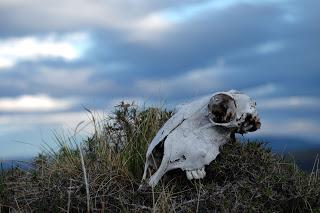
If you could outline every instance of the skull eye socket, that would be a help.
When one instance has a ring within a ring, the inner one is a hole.
[[[208,106],[209,113],[210,119],[211,119],[216,123],[226,123],[230,122],[235,119],[236,112],[236,108],[234,99],[231,97],[225,94],[218,94],[213,97],[212,97]]]

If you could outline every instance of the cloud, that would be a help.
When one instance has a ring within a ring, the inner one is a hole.
[[[37,88],[37,90],[43,89],[42,90],[55,95],[64,96],[67,92],[69,95],[82,96],[88,96],[96,95],[100,93],[109,93],[116,92],[121,89],[115,80],[106,78],[99,78],[98,71],[92,68],[82,67],[78,68],[65,68],[43,67],[39,67],[37,71],[32,76],[29,82]]]
[[[146,16],[142,18],[135,21],[134,23],[130,24],[128,28],[130,28],[131,34],[128,38],[129,41],[149,42],[151,44],[163,36],[163,32],[164,33],[172,29],[173,25],[170,21],[165,18],[160,14],[155,13]]]
[[[14,98],[0,98],[0,111],[5,112],[32,112],[36,111],[38,112],[53,111],[66,110],[72,107],[74,103],[74,101],[62,99],[56,99],[44,94],[40,94],[38,95],[25,95]]]
[[[3,125],[7,125],[11,126],[18,125],[45,125],[49,124],[66,125],[70,127],[74,128],[78,125],[77,124],[83,121],[87,121],[90,120],[87,112],[83,110],[84,111],[70,112],[63,112],[51,113],[35,114],[31,113],[25,114],[14,114],[2,116],[0,118],[0,124]]]
[[[298,96],[293,96],[289,97],[285,97],[273,98],[261,100],[259,102],[259,108],[264,109],[291,109],[298,108],[302,109],[311,108],[319,109],[320,107],[320,98],[316,97]]]
[[[320,126],[319,122],[311,120],[300,118],[292,118],[288,119],[281,120],[273,119],[275,120],[267,119],[263,120],[262,123],[261,129],[260,129],[256,132],[250,134],[256,135],[265,136],[296,136],[304,138],[308,138],[314,140],[319,140],[318,133],[319,135],[320,130]]]
[[[176,1],[170,1],[166,0],[159,3],[143,0],[138,3],[128,0],[114,1],[116,0],[98,1],[74,0],[69,0],[58,2],[51,0],[42,1],[36,0],[31,3],[30,2],[16,1],[10,2],[8,1],[0,3],[0,20],[7,20],[5,21],[0,21],[0,25],[9,30],[28,32],[33,31],[41,32],[53,30],[60,31],[67,31],[77,29],[84,29],[100,28],[112,31],[122,31],[121,35],[127,39],[139,39],[140,41],[145,39],[149,40],[162,31],[166,30],[169,22],[158,15],[161,10],[173,6],[187,3],[194,0],[188,0],[183,3]],[[75,10],[75,4],[78,9]]]
[[[255,98],[260,97],[261,97],[273,94],[280,89],[279,86],[273,83],[268,83],[266,84],[260,85],[252,88],[244,89],[244,92],[251,96]]]
[[[85,87],[89,84],[90,78],[94,72],[90,69],[83,68],[75,69],[54,68],[48,67],[39,67],[39,68],[38,72],[33,75],[32,79],[32,83],[39,84],[43,87],[45,86],[59,88],[65,90],[75,89],[80,89],[81,87]],[[72,78],[72,82],[71,84],[71,80]]]
[[[102,95],[118,93],[120,91],[127,91],[128,85],[122,85],[114,78],[104,75],[109,73],[99,71],[106,67],[98,68],[81,63],[80,65],[71,63],[71,65],[62,63],[62,64],[39,63],[23,64],[7,72],[0,72],[0,96],[14,96],[12,97],[28,94],[35,94],[44,93],[56,97],[75,97],[81,99],[81,101],[85,101],[87,99],[95,99]]]
[[[191,3],[187,3],[184,5],[180,7],[176,8],[168,8],[170,9],[164,11],[163,14],[170,20],[172,20],[176,22],[185,21],[192,18],[197,15],[205,13],[209,11],[213,11],[215,12],[228,9],[238,4],[244,4],[256,6],[269,4],[276,1],[272,0],[255,1],[253,0],[210,0],[206,1],[196,1]]]
[[[34,36],[24,37],[19,37],[4,39],[0,39],[0,68],[8,68],[12,67],[17,63],[23,61],[36,61],[44,59],[62,59],[66,61],[72,61],[78,59],[81,55],[89,43],[87,34],[82,33],[77,33],[73,34],[67,34],[60,37],[54,34],[50,34],[42,38]]]
[[[59,2],[52,0],[41,1],[37,0],[31,2],[17,1],[10,1],[0,2],[0,24],[5,31],[14,31],[24,33],[34,31],[32,32],[65,31],[84,29],[103,29],[110,32],[117,32],[118,36],[130,41],[146,42],[153,46],[158,39],[162,40],[162,36],[175,32],[177,27],[187,20],[202,16],[227,10],[236,5],[244,5],[258,7],[262,7],[268,4],[272,4],[273,1],[266,0],[261,3],[257,3],[251,0],[209,0],[201,1],[187,0],[183,1],[171,0],[164,0],[159,2],[142,0],[137,3],[130,0],[116,0],[97,1],[75,0],[68,0]],[[74,9],[76,4],[77,10]]]
[[[280,41],[272,41],[270,42],[266,42],[257,46],[256,47],[256,52],[260,54],[268,54],[276,52],[282,50],[285,46],[284,42]]]
[[[189,93],[189,95],[199,95],[199,93],[207,92],[212,89],[222,87],[223,83],[220,79],[221,74],[226,70],[223,59],[221,59],[214,65],[204,68],[195,69],[180,75],[169,78],[158,79],[154,80],[146,79],[138,80],[135,85],[142,93],[150,95],[158,95],[171,96],[180,95],[181,93],[185,94]]]
[[[5,69],[10,68],[14,66],[14,61],[4,57],[1,58],[0,56],[0,70],[3,69]]]

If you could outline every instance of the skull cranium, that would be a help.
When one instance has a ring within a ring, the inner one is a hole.
[[[144,172],[142,180],[147,182],[148,186],[155,187],[165,173],[171,170],[180,168],[185,171],[188,179],[198,179],[206,177],[205,166],[214,160],[219,153],[219,147],[228,142],[237,133],[242,134],[259,129],[261,125],[258,114],[256,110],[256,103],[248,96],[240,92],[233,90],[226,92],[219,92],[182,106],[164,125],[159,131],[150,144],[147,151]]]

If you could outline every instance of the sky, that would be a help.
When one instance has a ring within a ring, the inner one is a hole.
[[[318,10],[320,2],[316,0],[301,1],[297,0],[164,0],[158,1],[142,0],[138,1],[128,0],[0,0],[0,158],[9,158],[34,155],[45,146],[54,146],[54,133],[63,134],[71,134],[80,122],[83,135],[90,134],[89,116],[84,107],[89,108],[101,117],[112,111],[114,106],[122,100],[171,108],[178,104],[215,92],[233,89],[243,91],[256,100],[262,123],[261,129],[251,135],[258,137],[295,137],[314,144],[320,144],[319,136],[320,128],[320,51],[320,14]]]

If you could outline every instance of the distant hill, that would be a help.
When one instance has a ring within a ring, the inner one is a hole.
[[[272,136],[268,136],[266,137],[254,137],[255,139],[260,140],[266,143],[267,147],[271,148],[273,152],[283,155],[290,159],[295,161],[298,166],[302,169],[306,171],[311,171],[312,169],[317,155],[320,156],[320,142],[318,143],[313,142],[307,139],[293,137],[289,137],[281,136],[283,137],[276,136],[278,137]]]
[[[25,170],[30,168],[30,163],[32,159],[31,157],[26,158],[24,157],[18,157],[14,159],[0,161],[0,169],[2,170],[6,170],[18,167],[21,169]]]
[[[302,151],[312,149],[320,149],[320,140],[319,143],[314,142],[307,139],[294,137],[284,136],[271,136],[251,137],[249,135],[249,139],[253,139],[265,142],[268,145],[266,146],[271,148],[273,152],[280,153],[285,153],[295,151]]]
[[[286,153],[286,157],[290,159],[293,159],[300,168],[306,171],[307,171],[311,172],[314,168],[314,170],[317,169],[317,165],[315,161],[320,158],[320,148],[316,148],[318,149],[309,149],[301,151],[295,151]],[[319,164],[318,167],[320,166]]]

